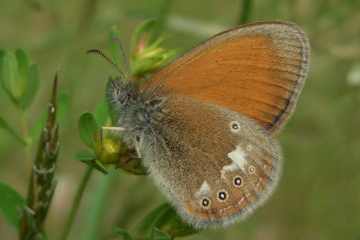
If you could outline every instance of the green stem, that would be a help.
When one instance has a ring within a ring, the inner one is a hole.
[[[239,25],[247,23],[250,19],[251,13],[252,4],[252,0],[240,0],[240,6],[241,8],[239,13],[238,22]]]
[[[95,193],[93,195],[90,209],[92,210],[88,214],[84,229],[84,233],[80,239],[89,240],[94,240],[99,239],[99,235],[100,235],[99,231],[101,228],[101,224],[105,214],[106,207],[106,203],[109,198],[111,184],[113,183],[117,176],[117,170],[112,170],[114,171],[110,171],[108,175],[102,177],[102,178],[99,182]]]
[[[89,166],[90,167],[87,167],[86,171],[83,177],[82,178],[80,185],[77,191],[76,195],[72,204],[72,207],[69,216],[67,220],[62,234],[60,239],[62,240],[66,240],[67,239],[70,232],[76,216],[77,212],[79,208],[82,197],[85,189],[88,183],[93,171],[93,168]]]

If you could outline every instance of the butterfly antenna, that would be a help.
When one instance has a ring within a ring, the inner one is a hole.
[[[95,54],[100,56],[104,59],[109,63],[115,67],[119,73],[120,73],[121,77],[125,79],[126,77],[126,76],[120,67],[113,62],[105,53],[98,49],[91,49],[87,51],[87,54]]]

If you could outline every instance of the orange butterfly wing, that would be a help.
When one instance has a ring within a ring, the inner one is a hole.
[[[180,58],[157,73],[151,79],[150,84],[157,83],[162,83],[165,89],[172,93],[190,96],[200,100],[220,105],[241,113],[255,120],[272,133],[277,132],[284,124],[294,109],[305,80],[308,71],[309,51],[309,43],[303,32],[295,24],[280,22],[260,22],[246,25],[218,34]]]

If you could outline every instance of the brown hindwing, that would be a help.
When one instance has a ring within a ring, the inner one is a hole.
[[[200,228],[211,226],[226,225],[247,215],[260,204],[266,200],[273,189],[280,173],[280,150],[278,144],[269,136],[265,130],[254,121],[245,116],[218,106],[202,102],[188,97],[171,95],[165,104],[166,114],[162,122],[160,135],[167,149],[166,154],[157,154],[149,165],[152,175],[159,184],[164,193],[174,204],[185,220],[194,226]]]

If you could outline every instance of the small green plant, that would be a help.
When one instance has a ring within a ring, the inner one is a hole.
[[[2,197],[0,201],[0,209],[8,223],[19,229],[19,240],[27,240],[34,239],[39,240],[51,238],[44,229],[44,225],[56,187],[56,171],[60,145],[59,134],[59,123],[69,99],[63,95],[59,95],[57,74],[55,77],[51,97],[47,106],[47,112],[31,128],[36,129],[31,131],[27,119],[27,112],[34,100],[40,85],[38,65],[32,63],[24,50],[19,49],[14,52],[10,51],[0,51],[0,74],[1,86],[14,106],[19,110],[23,128],[23,132],[18,132],[4,118],[0,116],[0,126],[21,143],[27,151],[28,158],[30,158],[34,142],[38,139],[36,154],[32,164],[27,196],[23,197],[5,183],[0,183],[0,193]],[[141,159],[136,156],[135,150],[127,147],[121,139],[121,135],[112,131],[110,115],[105,100],[98,104],[94,113],[88,112],[81,114],[78,122],[80,138],[87,148],[77,153],[76,158],[87,165],[86,170],[74,198],[71,210],[60,238],[64,240],[68,238],[85,190],[94,170],[107,175],[115,169],[121,169],[128,173],[136,175],[146,175],[147,171],[142,165]],[[155,35],[158,24],[151,20],[143,23],[134,32],[131,45],[131,54],[129,60],[124,57],[122,46],[119,42],[119,32],[114,26],[109,35],[109,49],[113,59],[108,59],[128,78],[145,79],[147,75],[160,68],[175,56],[175,51],[165,49],[161,47],[162,38]],[[163,204],[149,213],[144,219],[140,221],[137,228],[130,233],[127,229],[122,229],[114,226],[114,237],[126,239],[142,239],[167,240],[197,232],[182,221],[169,204]]]
[[[0,116],[0,127],[8,132],[8,133],[25,146],[31,145],[33,139],[28,130],[27,120],[26,118],[27,111],[33,102],[39,87],[39,73],[38,66],[30,61],[28,54],[23,49],[17,49],[16,51],[0,50],[0,83],[3,90],[12,103],[14,107],[18,109],[20,113],[19,120],[21,118],[22,132],[18,132],[5,118],[5,116]]]
[[[45,234],[43,226],[52,200],[56,185],[55,175],[56,165],[59,149],[59,145],[58,134],[59,128],[57,120],[57,115],[59,111],[57,95],[57,76],[55,77],[52,94],[48,106],[47,117],[41,118],[31,127],[35,130],[30,131],[30,126],[27,115],[37,93],[40,85],[38,66],[32,63],[27,53],[21,49],[14,51],[2,50],[0,53],[0,82],[2,89],[6,94],[15,108],[19,110],[20,125],[22,125],[22,132],[15,130],[6,119],[0,116],[0,126],[23,145],[29,159],[31,153],[30,152],[36,139],[38,139],[38,144],[35,158],[32,165],[27,197],[24,198],[9,186],[4,183],[0,183],[0,193],[3,197],[0,204],[0,207],[7,221],[14,226],[19,229],[19,239],[44,239]]]

